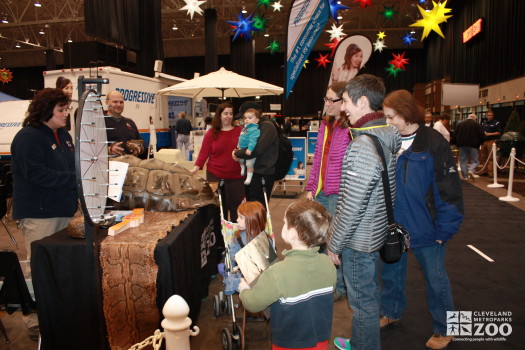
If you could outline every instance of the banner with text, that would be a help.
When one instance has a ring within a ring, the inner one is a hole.
[[[294,156],[288,172],[286,176],[285,175],[285,180],[306,180],[306,137],[289,137],[290,143],[291,143]]]
[[[327,0],[295,0],[291,5],[289,17],[287,37],[286,96],[287,99],[309,54],[323,30],[329,18],[329,5]]]

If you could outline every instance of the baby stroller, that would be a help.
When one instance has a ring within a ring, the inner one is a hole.
[[[223,182],[221,181],[218,192],[221,218],[221,231],[225,245],[224,260],[223,266],[219,266],[219,273],[224,277],[225,290],[214,296],[213,305],[215,318],[224,313],[232,316],[232,326],[231,331],[227,328],[222,329],[221,334],[221,339],[224,350],[240,349],[244,349],[244,334],[243,330],[246,317],[246,311],[244,311],[242,327],[237,321],[235,311],[236,305],[234,304],[233,295],[237,289],[241,274],[239,269],[232,260],[232,255],[230,249],[236,240],[235,236],[236,226],[231,222],[225,220],[222,205],[222,201],[221,190]],[[265,230],[274,243],[270,212],[267,208],[266,230]],[[265,199],[266,207],[268,208],[268,203],[265,192]]]

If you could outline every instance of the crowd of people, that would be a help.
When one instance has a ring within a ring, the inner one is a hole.
[[[346,81],[333,80],[324,97],[326,115],[320,125],[312,164],[306,182],[306,199],[293,202],[285,211],[282,238],[292,249],[282,252],[286,259],[269,267],[252,286],[241,280],[239,285],[240,297],[246,309],[257,312],[270,307],[273,349],[327,349],[330,340],[334,302],[346,297],[353,312],[351,338],[334,338],[335,346],[340,349],[380,349],[380,329],[401,321],[408,301],[406,295],[407,253],[397,263],[383,263],[378,252],[384,246],[388,222],[382,172],[386,172],[394,203],[394,219],[409,231],[411,239],[411,250],[423,271],[428,309],[433,321],[432,335],[425,346],[432,349],[444,349],[454,337],[447,333],[446,312],[455,310],[451,286],[444,265],[447,244],[458,231],[463,220],[463,202],[460,177],[450,146],[449,115],[444,112],[435,123],[432,114],[425,113],[411,93],[403,89],[387,93],[382,79],[368,74],[360,74]],[[50,235],[66,227],[77,210],[77,188],[74,161],[74,144],[66,128],[72,91],[71,81],[57,81],[57,88],[46,88],[37,93],[30,105],[23,127],[14,139],[11,148],[14,185],[13,217],[21,222],[29,259],[31,242]],[[261,113],[261,105],[246,101],[235,115],[232,104],[224,103],[219,105],[205,133],[202,145],[191,173],[195,174],[206,165],[206,180],[220,184],[224,217],[251,233],[240,237],[245,245],[262,230],[267,202],[271,198],[278,152],[278,131],[275,123]],[[474,177],[478,163],[478,152],[488,153],[501,133],[501,126],[490,110],[487,121],[481,126],[473,114],[456,127],[455,140],[459,147],[460,172],[463,178]],[[109,155],[131,154],[139,156],[145,152],[144,143],[133,120],[123,116],[124,98],[119,91],[107,93]],[[177,123],[178,141],[186,150],[191,124],[182,112]],[[373,140],[379,141],[386,159],[386,170]],[[259,202],[248,212],[241,205],[245,199],[248,203]],[[259,227],[250,231],[252,216],[257,217]],[[290,133],[290,118],[284,122],[284,134]]]

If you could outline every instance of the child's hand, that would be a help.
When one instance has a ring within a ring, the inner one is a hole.
[[[249,154],[250,156],[252,152],[250,150],[246,150],[245,154],[249,156]]]
[[[244,278],[241,278],[240,282],[238,286],[239,293],[240,292],[241,292],[245,289],[250,289],[250,287]]]

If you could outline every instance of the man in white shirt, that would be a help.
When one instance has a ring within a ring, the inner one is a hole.
[[[440,116],[438,121],[434,123],[434,129],[441,133],[445,139],[449,142],[450,142],[450,133],[448,130],[448,128],[451,116],[447,113],[442,113]]]

